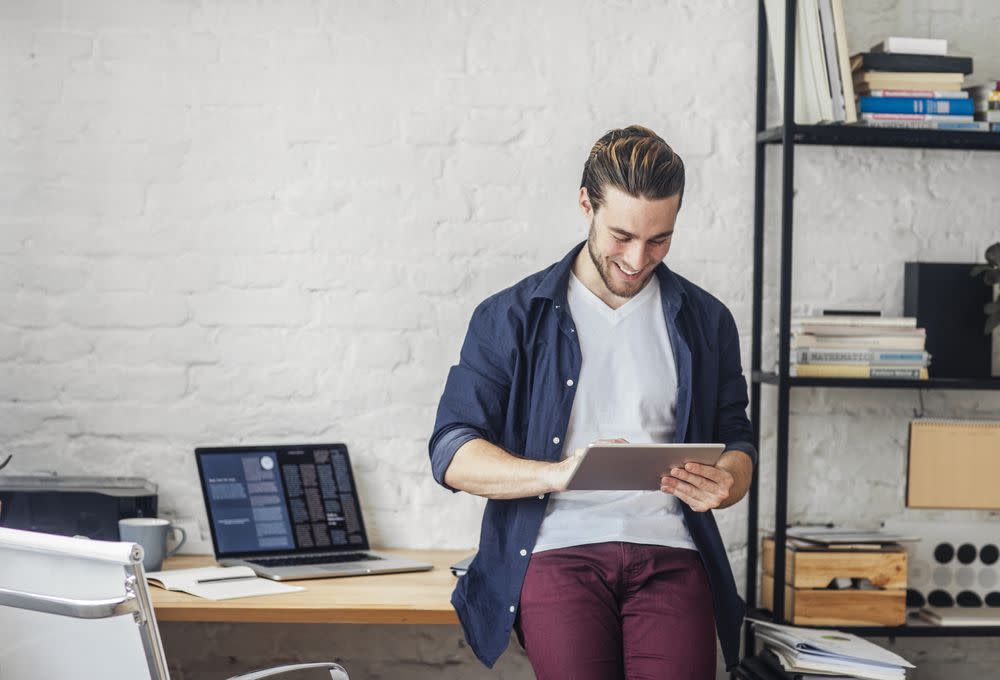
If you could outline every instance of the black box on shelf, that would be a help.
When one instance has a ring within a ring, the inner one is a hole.
[[[926,329],[926,351],[932,355],[928,374],[933,378],[987,378],[991,376],[991,336],[984,333],[985,316],[983,306],[992,301],[992,288],[983,284],[980,279],[971,277],[970,273],[975,264],[949,263],[906,262],[905,267],[903,315],[916,317],[918,326]]]

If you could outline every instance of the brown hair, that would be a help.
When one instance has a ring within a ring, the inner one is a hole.
[[[633,197],[654,200],[679,195],[678,210],[683,196],[685,174],[683,161],[662,138],[650,129],[636,125],[609,131],[594,144],[585,163],[581,184],[587,191],[595,213],[604,202],[604,192],[607,187],[613,187]]]

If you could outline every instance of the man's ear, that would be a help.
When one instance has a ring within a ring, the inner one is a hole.
[[[578,203],[585,217],[592,218],[594,212],[593,207],[590,201],[588,192],[586,187],[581,187],[579,191]]]

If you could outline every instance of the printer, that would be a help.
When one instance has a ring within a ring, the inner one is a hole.
[[[142,478],[35,475],[0,475],[0,527],[70,536],[79,535],[98,540],[119,540],[118,520],[124,518],[157,516],[157,486]]]

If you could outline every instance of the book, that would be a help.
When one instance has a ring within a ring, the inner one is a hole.
[[[147,580],[150,584],[168,590],[185,592],[208,600],[219,600],[262,595],[288,593],[304,590],[304,588],[257,577],[251,567],[241,566],[233,567],[210,567],[159,571],[146,573]]]
[[[790,366],[790,377],[836,378],[880,378],[903,379],[928,379],[928,373],[927,368],[918,366],[875,366],[844,364],[798,364]]]
[[[882,365],[914,365],[925,366],[929,365],[930,355],[925,351],[920,351],[892,349],[887,350],[877,349],[840,349],[796,348],[793,358],[796,364],[856,364],[873,366]]]
[[[915,667],[903,658],[870,642],[852,634],[837,630],[807,628],[777,624],[767,621],[753,620],[754,633],[778,659],[784,670],[795,673],[842,674],[851,677],[872,680],[904,680],[906,668]]]
[[[1000,610],[993,607],[985,607],[975,608],[971,607],[941,608],[925,606],[919,610],[920,618],[936,625],[947,626],[1000,626]]]
[[[789,673],[775,654],[765,647],[755,657],[747,657],[742,663],[749,669],[755,672],[754,677],[766,678],[779,677],[785,680],[856,680],[856,676],[825,673],[793,672]],[[777,671],[781,676],[775,676],[773,671]],[[767,668],[773,672],[768,673]],[[757,670],[761,667],[765,670]]]
[[[873,328],[916,328],[916,317],[909,316],[905,317],[893,317],[865,314],[846,314],[842,315],[824,314],[820,316],[807,316],[793,317],[790,322],[793,326],[806,324],[828,326],[857,326]]]
[[[787,536],[809,544],[830,547],[852,546],[863,545],[878,548],[889,546],[893,551],[898,549],[897,544],[915,542],[919,541],[920,537],[884,532],[880,530],[870,531],[855,529],[846,529],[829,526],[797,526],[786,529]]]
[[[901,37],[891,36],[871,47],[870,52],[883,53],[899,53],[910,54],[947,55],[947,39]]]
[[[969,57],[932,55],[866,52],[852,55],[851,60],[851,71],[867,70],[872,71],[895,72],[956,73],[967,75],[973,71],[973,60]]]
[[[859,114],[862,121],[875,121],[879,120],[890,121],[926,121],[957,122],[973,122],[973,118],[972,114],[964,115],[924,114],[881,113],[870,113],[867,112]]]
[[[859,100],[859,110],[863,113],[893,113],[916,114],[965,115],[973,114],[973,101],[969,99],[938,98],[894,97],[883,97],[861,96]]]
[[[981,121],[935,121],[931,120],[917,121],[891,120],[863,120],[858,122],[857,126],[883,128],[900,128],[965,131],[978,132],[990,132],[990,123]]]
[[[938,73],[904,73],[873,71],[857,71],[852,74],[852,79],[856,90],[860,91],[866,89],[919,89],[942,90],[961,90],[965,78],[960,74]]]
[[[832,100],[833,118],[834,122],[844,122],[846,118],[846,109],[850,104],[845,100],[840,69],[840,63],[837,48],[832,0],[818,0],[820,28],[824,58]]]
[[[953,99],[969,99],[969,91],[927,90],[920,90],[906,89],[900,90],[884,89],[868,90],[864,95],[872,97],[902,97],[907,98],[912,97],[916,98]]]
[[[795,94],[793,119],[798,124],[810,124],[833,118],[833,110],[828,78],[822,59],[822,40],[820,36],[818,0],[803,0],[796,11],[795,32],[794,78]],[[784,59],[785,0],[764,0],[766,20],[774,67],[779,108],[783,108],[784,84]]]
[[[843,9],[843,0],[831,0],[831,7],[832,11],[839,69],[845,104],[845,123],[857,122],[857,113],[854,104],[855,97],[853,81],[850,76],[849,55],[846,33],[846,27]]]
[[[796,16],[805,40],[804,56],[808,68],[807,83],[811,87],[815,110],[816,121],[834,121],[833,103],[825,60],[820,24],[818,0],[799,0]]]
[[[925,344],[925,335],[901,336],[897,335],[893,336],[862,335],[848,336],[828,336],[819,334],[799,333],[793,333],[791,340],[791,349],[807,348],[840,349],[862,349],[866,350],[885,349],[900,351],[910,350],[923,351]]]

